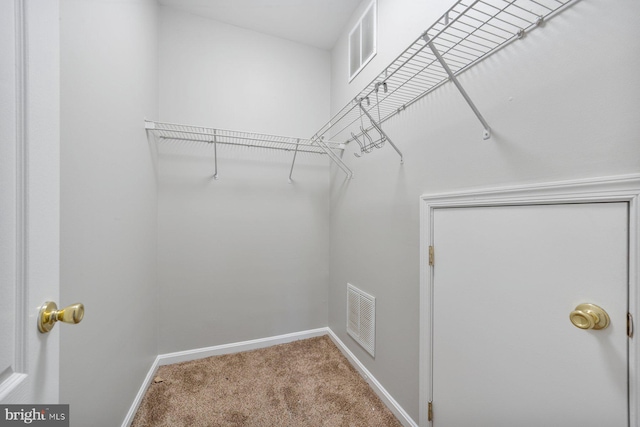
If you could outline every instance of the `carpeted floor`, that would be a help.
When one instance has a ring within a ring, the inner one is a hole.
[[[351,427],[402,426],[335,346],[327,335],[247,352],[220,356],[160,367],[142,402],[131,427],[210,427],[261,426],[268,427],[301,426]]]

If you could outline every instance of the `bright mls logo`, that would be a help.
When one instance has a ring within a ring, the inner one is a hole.
[[[60,404],[58,405],[0,405],[0,427],[10,426],[27,425],[46,427],[52,426],[59,427],[69,427],[69,404]]]

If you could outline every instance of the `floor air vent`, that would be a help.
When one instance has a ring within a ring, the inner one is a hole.
[[[375,356],[375,297],[367,294],[350,284],[347,284],[347,332],[366,350],[373,356]]]

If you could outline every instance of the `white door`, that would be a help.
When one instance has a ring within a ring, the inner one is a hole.
[[[0,2],[0,310],[2,317],[0,324],[0,403],[38,404],[58,403],[59,341],[58,330],[43,335],[38,332],[36,322],[39,307],[46,301],[58,301],[59,288],[59,10],[58,0],[12,0]]]
[[[505,206],[487,206],[434,209],[432,240],[436,255],[433,269],[432,372],[433,425],[448,427],[485,426],[489,427],[588,426],[629,427],[627,314],[628,308],[629,204],[624,202]],[[593,303],[603,308],[610,317],[610,326],[600,330],[582,330],[572,324],[568,315],[581,303]]]

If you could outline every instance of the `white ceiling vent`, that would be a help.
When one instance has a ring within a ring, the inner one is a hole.
[[[350,284],[347,284],[347,332],[368,352],[375,357],[375,298]]]

